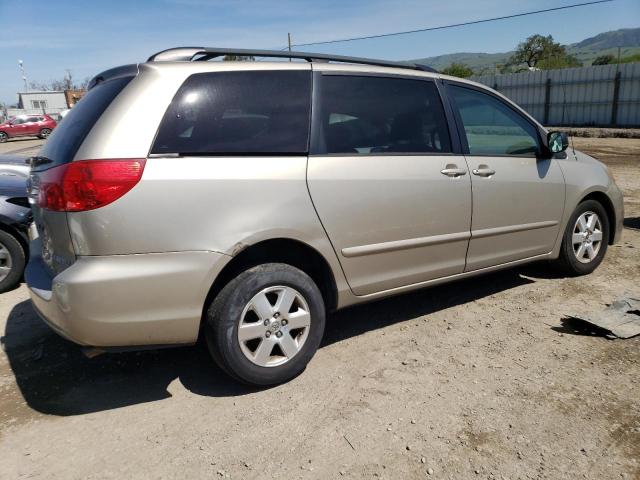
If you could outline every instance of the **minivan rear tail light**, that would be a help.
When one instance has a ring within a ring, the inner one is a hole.
[[[38,173],[38,204],[41,208],[56,211],[78,212],[96,209],[112,203],[132,189],[141,179],[146,159],[102,159],[100,160],[84,160],[72,162]]]

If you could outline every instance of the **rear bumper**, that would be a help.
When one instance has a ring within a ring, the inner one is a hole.
[[[34,307],[39,314],[58,334],[80,345],[100,347],[119,347],[153,345],[188,344],[197,341],[204,302],[214,279],[230,257],[216,252],[173,252],[169,253],[81,257],[71,266],[54,277],[50,275],[39,254],[32,254],[25,275]],[[31,252],[39,252],[34,245]]]

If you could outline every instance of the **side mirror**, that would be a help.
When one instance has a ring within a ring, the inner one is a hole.
[[[553,131],[548,133],[547,139],[547,143],[549,151],[553,154],[565,151],[569,147],[569,142],[568,135],[564,132]]]

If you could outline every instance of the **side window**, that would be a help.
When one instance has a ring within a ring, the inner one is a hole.
[[[240,72],[221,72],[194,74],[188,78],[178,91],[164,116],[151,152],[155,154],[171,153],[188,154],[250,154],[307,153],[310,118],[311,71],[244,71]]]
[[[469,155],[535,155],[539,150],[539,136],[536,128],[523,117],[501,101],[493,96],[473,89],[449,85],[448,90],[456,105],[462,121],[469,149]]]
[[[435,84],[431,81],[365,76],[325,75],[321,79],[319,115],[319,136],[316,153],[345,154],[443,153],[451,152],[451,143],[443,107]]]

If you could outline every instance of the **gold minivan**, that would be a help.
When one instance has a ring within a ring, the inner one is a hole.
[[[418,65],[297,52],[180,48],[157,53],[144,63],[114,68],[95,77],[86,96],[70,111],[32,162],[29,192],[35,219],[26,277],[35,309],[56,332],[81,345],[100,350],[193,344],[203,330],[211,355],[230,376],[249,384],[266,385],[287,381],[302,372],[322,341],[326,311],[537,260],[554,260],[569,275],[589,274],[601,263],[608,245],[620,240],[623,216],[622,196],[604,164],[569,147],[566,134],[548,131],[510,100],[481,84],[445,76]],[[296,61],[216,61],[228,54],[268,58],[291,58]]]

